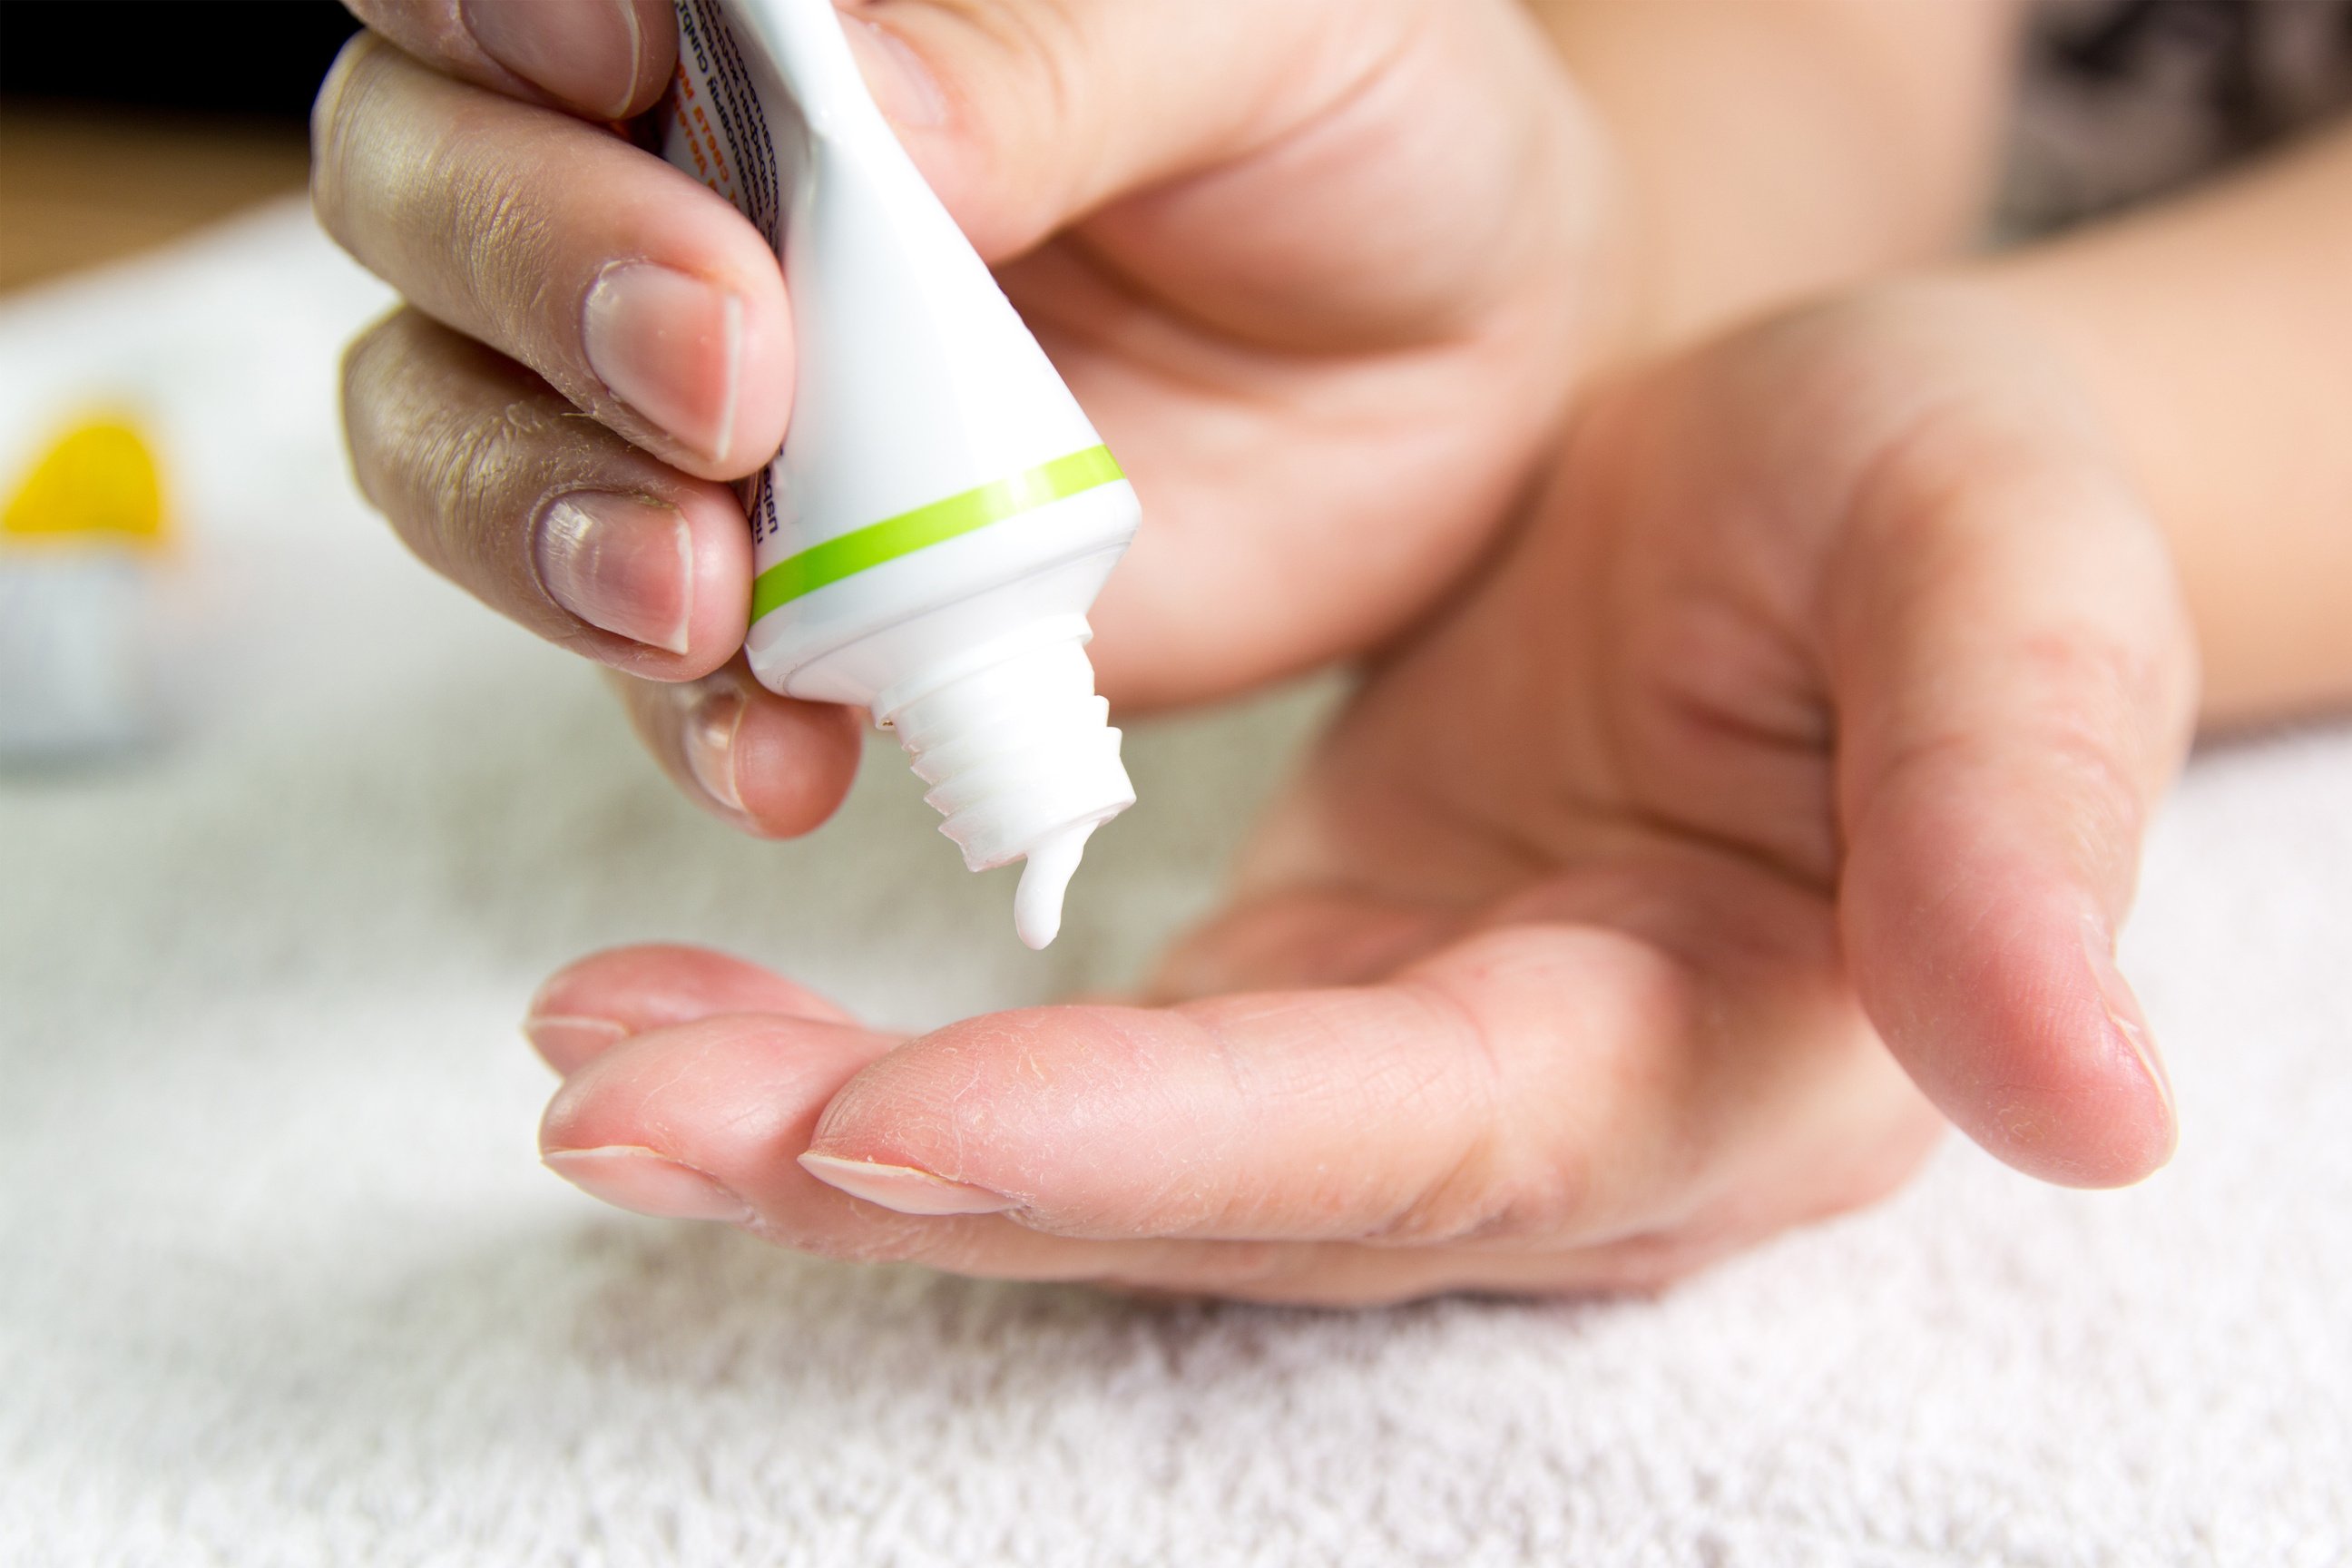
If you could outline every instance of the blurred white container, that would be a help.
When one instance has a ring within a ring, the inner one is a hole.
[[[0,764],[57,764],[134,750],[153,739],[158,729],[153,644],[149,631],[156,578],[166,554],[160,479],[148,444],[129,422],[110,416],[79,423],[50,446],[0,511]]]

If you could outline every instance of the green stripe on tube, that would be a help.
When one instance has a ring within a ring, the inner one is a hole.
[[[754,622],[800,596],[877,565],[1019,514],[1118,480],[1124,477],[1107,446],[1099,446],[1055,459],[1018,475],[971,489],[826,541],[786,559],[760,574],[755,583],[751,617]]]

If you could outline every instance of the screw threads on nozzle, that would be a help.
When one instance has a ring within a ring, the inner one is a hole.
[[[877,714],[895,729],[917,774],[932,786],[925,799],[946,818],[941,831],[961,847],[968,868],[978,870],[1008,863],[1081,829],[1089,831],[1135,803],[1135,793],[1119,757],[1120,732],[1108,725],[1108,704],[1093,690],[1093,671],[1083,647],[1088,633],[1082,617],[1070,617],[1018,639],[997,658],[978,657],[945,678],[906,682],[917,695]]]

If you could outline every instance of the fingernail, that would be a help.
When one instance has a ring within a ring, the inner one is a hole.
[[[644,44],[634,6],[626,0],[594,0],[559,7],[520,0],[462,0],[460,14],[474,40],[491,59],[575,107],[614,120],[625,113],[633,97]]]
[[[2097,920],[2085,921],[2084,934],[2085,953],[2113,1028],[2140,1063],[2162,1100],[2168,1117],[2175,1114],[2174,1092],[2137,998],[2115,962],[2112,938]]]
[[[981,1187],[950,1182],[915,1168],[847,1160],[811,1152],[801,1155],[800,1163],[815,1178],[850,1195],[904,1215],[921,1216],[980,1215],[1003,1213],[1018,1206],[1013,1200]]]
[[[644,1147],[615,1146],[593,1149],[551,1151],[542,1154],[543,1162],[560,1175],[599,1200],[633,1212],[662,1218],[739,1222],[753,1217],[750,1206],[713,1178]]]
[[[713,802],[731,813],[746,813],[736,780],[735,742],[749,704],[742,695],[733,689],[719,689],[699,698],[687,718],[683,746],[686,762],[696,783]]]
[[[534,560],[542,586],[560,605],[586,623],[635,642],[682,655],[688,651],[693,593],[694,545],[691,527],[677,509],[612,493],[585,491],[561,496],[547,505],[535,529]]]
[[[539,1054],[560,1071],[567,1072],[620,1042],[627,1034],[623,1026],[614,1020],[561,1015],[536,1015],[527,1018],[521,1026],[525,1037]]]
[[[592,370],[615,397],[684,445],[715,463],[729,459],[739,401],[744,323],[742,300],[709,282],[655,263],[637,261],[607,265],[589,291],[583,307],[583,342]]]
[[[929,128],[944,124],[948,117],[948,101],[935,76],[915,50],[892,29],[854,14],[844,14],[845,31],[869,90],[887,119],[905,126]]]

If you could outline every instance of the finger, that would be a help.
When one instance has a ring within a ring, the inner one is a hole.
[[[1181,1279],[1201,1289],[1269,1279],[1296,1268],[1272,1248],[1072,1240],[1041,1234],[992,1215],[904,1215],[853,1198],[814,1179],[795,1163],[823,1107],[852,1075],[900,1043],[898,1037],[816,1019],[736,1015],[649,1031],[606,1049],[570,1075],[549,1106],[541,1130],[542,1158],[557,1173],[604,1202],[656,1217],[728,1221],[795,1249],[843,1259],[922,1263],[969,1274],[1046,1280],[1087,1280],[1129,1268],[1147,1279]]]
[[[634,729],[669,778],[689,798],[730,824],[760,837],[787,838],[810,833],[830,817],[853,784],[863,747],[864,722],[857,710],[796,700],[767,691],[740,659],[702,680],[671,686],[616,675],[615,682]]]
[[[542,1159],[558,1173],[604,1203],[656,1217],[730,1223],[793,1249],[851,1261],[914,1262],[982,1277],[1119,1283],[1150,1290],[1308,1305],[1361,1306],[1454,1290],[1553,1294],[1654,1289],[1720,1251],[1717,1242],[1641,1237],[1583,1251],[1512,1253],[1464,1247],[1369,1248],[1342,1244],[1083,1239],[1047,1235],[992,1215],[906,1215],[851,1196],[815,1180],[794,1162],[822,1109],[849,1077],[895,1047],[896,1037],[821,1019],[729,1015],[648,1031],[604,1048],[574,1070],[551,1103],[541,1128]]]
[[[660,96],[675,65],[675,18],[668,0],[345,0],[355,16],[416,58],[463,79],[531,101],[550,101],[593,118],[617,121],[643,112]]]
[[[709,479],[738,479],[768,462],[782,443],[793,380],[790,324],[780,266],[760,236],[720,196],[605,130],[448,79],[363,35],[346,49],[322,89],[314,116],[313,200],[321,223],[339,242],[425,313],[530,366],[579,407],[677,467]]]
[[[1655,1221],[1659,1205],[1683,1198],[1701,1160],[1713,1096],[1756,1094],[1760,1049],[1714,1076],[1696,1070],[1709,1032],[1725,1014],[1686,965],[1650,943],[1595,926],[1533,923],[1483,931],[1379,986],[1218,997],[1160,1011],[1073,1006],[994,1016],[951,1026],[877,1061],[828,1106],[805,1164],[830,1184],[904,1212],[959,1212],[940,1205],[971,1204],[1059,1235],[1528,1246],[1593,1242]]]
[[[2156,528],[2069,420],[1990,425],[1965,418],[1918,435],[1860,502],[1831,601],[1852,607],[1833,628],[1831,661],[1841,716],[1840,806],[1847,849],[1841,903],[1857,988],[1889,1044],[1937,1105],[1988,1149],[2019,1168],[2050,1180],[2095,1187],[2134,1182],[2168,1160],[2177,1136],[2168,1084],[2138,1004],[2114,963],[2115,935],[2130,900],[2145,822],[2185,751],[2196,680],[2178,586]]]
[[[824,1092],[896,1044],[894,1037],[849,1024],[740,1016],[712,1018],[647,1032],[601,1051],[569,1075],[541,1120],[541,1148],[550,1168],[608,1203],[656,1216],[753,1223],[761,1211],[787,1212],[812,1197],[785,1172]]]
[[[548,639],[622,670],[660,680],[689,679],[719,668],[740,647],[747,623],[752,559],[740,503],[724,486],[683,476],[575,413],[532,374],[437,324],[404,310],[362,334],[346,356],[343,381],[344,426],[359,487],[420,559],[499,611]]]
[[[550,984],[549,996],[635,1017],[776,996],[802,1016],[726,1014],[651,1029],[601,1049],[571,1073],[543,1122],[542,1147],[551,1167],[599,1198],[644,1214],[731,1221],[781,1244],[838,1258],[919,1262],[971,1274],[1044,1279],[1113,1281],[1151,1289],[1323,1305],[1360,1305],[1454,1290],[1554,1294],[1654,1289],[1788,1223],[1844,1209],[1880,1194],[1914,1167],[1927,1142],[1875,1111],[1859,1121],[1813,1116],[1772,1116],[1760,1123],[1786,1141],[1770,1158],[1781,1166],[1793,1147],[1806,1168],[1847,1166],[1847,1173],[1781,1204],[1759,1198],[1774,1183],[1737,1161],[1696,1215],[1589,1247],[1556,1247],[1498,1233],[1449,1247],[1358,1246],[1343,1242],[1223,1241],[1072,1237],[1043,1233],[996,1198],[901,1172],[889,1206],[854,1197],[814,1179],[793,1157],[808,1147],[818,1116],[849,1079],[899,1049],[898,1039],[824,1016],[834,1010],[786,984],[714,954],[652,948],[598,956]],[[1911,1094],[1874,1040],[1863,1039],[1864,1055]],[[1730,1072],[1736,1098],[1754,1100],[1755,1076]],[[1385,1129],[1370,1128],[1364,1147],[1377,1152]],[[634,984],[667,995],[632,997]],[[1051,1065],[1024,1058],[1024,1072]]]
[[[851,1016],[824,997],[755,963],[709,950],[678,945],[651,944],[610,950],[576,961],[546,980],[529,1005],[521,1029],[533,1047],[558,1072],[568,1075],[625,1038],[655,1029],[722,1015],[767,1014],[837,1025],[852,1023]]]

